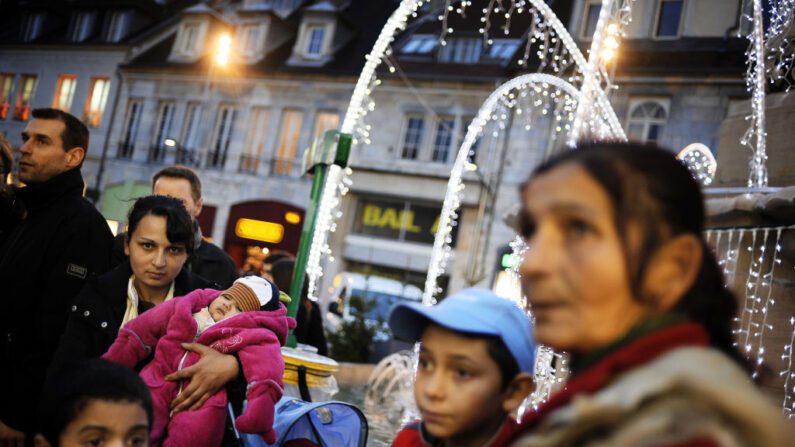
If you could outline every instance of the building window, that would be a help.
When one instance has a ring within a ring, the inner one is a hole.
[[[441,47],[439,51],[439,62],[470,63],[475,63],[479,61],[482,48],[482,39],[476,38],[449,38],[446,45]]]
[[[581,30],[581,38],[587,40],[591,40],[595,32],[601,10],[601,0],[594,1],[590,0],[585,6],[585,13]]]
[[[44,17],[44,13],[37,12],[33,12],[28,15],[26,23],[23,34],[23,40],[27,42],[31,41],[37,38],[40,34],[43,27]]]
[[[292,172],[293,163],[299,160],[295,160],[303,117],[303,112],[299,110],[285,110],[282,115],[281,130],[277,154],[273,167],[273,173],[278,174],[288,175]]]
[[[321,26],[311,26],[307,28],[308,41],[306,47],[305,55],[308,57],[319,57],[322,53],[325,34],[325,27]]]
[[[194,56],[198,51],[199,45],[200,23],[188,23],[190,24],[185,24],[182,30],[178,47],[178,54],[185,56]]]
[[[339,113],[332,111],[318,111],[316,116],[313,137],[316,139],[322,136],[326,131],[338,129],[339,121]]]
[[[222,106],[220,107],[214,133],[215,137],[210,152],[208,153],[207,164],[208,167],[222,169],[224,166],[234,127],[236,115],[236,109],[232,106]]]
[[[71,38],[72,42],[81,42],[90,36],[94,23],[94,13],[84,11],[75,13],[73,22],[73,26]]]
[[[13,88],[14,74],[10,73],[0,73],[0,119],[7,119]]]
[[[143,100],[139,99],[131,99],[128,105],[124,129],[117,153],[117,158],[132,158],[141,117],[143,109]]]
[[[438,38],[431,35],[413,35],[408,42],[400,49],[401,53],[408,54],[429,54],[437,44]]]
[[[148,161],[153,162],[162,162],[165,158],[167,147],[164,140],[172,137],[171,132],[176,105],[172,102],[166,102],[164,101],[160,103],[155,131],[155,138],[149,152]]]
[[[198,148],[198,143],[201,131],[202,109],[202,105],[196,102],[192,102],[188,104],[186,111],[185,126],[182,138],[184,147],[189,150],[194,150]]]
[[[403,147],[401,153],[401,158],[412,160],[416,160],[422,143],[424,130],[424,118],[420,116],[408,116],[407,121]]]
[[[92,77],[90,83],[88,94],[86,101],[83,120],[89,127],[98,127],[107,102],[110,84],[110,77]]]
[[[243,56],[252,57],[258,53],[261,40],[261,26],[258,24],[247,24],[242,27],[239,40],[240,44],[240,52]]]
[[[488,58],[493,59],[510,59],[519,47],[520,41],[516,40],[500,39],[494,39],[492,45],[488,49]]]
[[[268,125],[270,117],[270,109],[262,107],[252,107],[249,123],[248,145],[245,152],[241,157],[239,171],[246,172],[256,173],[258,169],[266,140],[268,132]]]
[[[52,107],[69,113],[73,99],[76,82],[76,75],[60,75],[57,81],[55,93],[53,100]]]
[[[31,108],[31,104],[34,96],[37,83],[37,75],[22,74],[21,79],[20,86],[17,93],[13,117],[16,120],[27,121],[29,117]]]
[[[200,165],[200,158],[197,151],[199,139],[201,134],[203,109],[201,104],[197,102],[192,102],[187,105],[182,136],[182,144],[177,144],[177,150],[175,160],[177,164],[182,164],[196,166]]]
[[[432,161],[436,162],[447,163],[453,139],[454,129],[454,119],[447,117],[443,117],[438,120],[432,155]]]
[[[658,7],[655,37],[676,37],[679,35],[679,31],[683,6],[683,0],[660,0]]]
[[[110,21],[108,28],[107,37],[107,41],[112,42],[119,42],[123,38],[126,33],[127,13],[123,11],[118,11],[112,13]]]
[[[270,0],[271,7],[276,10],[282,11],[291,10],[295,9],[299,4],[301,0]]]
[[[630,101],[630,111],[627,132],[629,139],[637,141],[654,143],[658,142],[661,134],[667,121],[668,116],[665,105],[658,101],[648,100]]]
[[[477,164],[477,159],[478,149],[480,142],[481,137],[476,136],[474,141],[469,150],[469,156],[468,160],[470,163]],[[461,135],[461,141],[458,142],[459,147],[463,144],[463,140],[468,132],[471,125],[474,120],[474,117],[469,117],[464,120],[465,124],[463,128],[463,132]]]

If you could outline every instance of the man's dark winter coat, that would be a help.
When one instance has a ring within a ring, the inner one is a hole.
[[[127,304],[128,283],[132,273],[129,261],[125,262],[98,278],[92,278],[75,299],[75,304],[71,307],[68,323],[53,361],[53,367],[56,368],[70,361],[96,358],[104,354],[115,340],[121,327]],[[183,296],[197,289],[219,287],[187,271],[183,268],[174,280],[174,297]],[[140,300],[138,307],[139,315],[153,306]]]
[[[0,301],[4,310],[0,313],[0,420],[15,429],[28,432],[33,428],[35,406],[49,364],[64,328],[73,299],[90,275],[103,273],[108,269],[113,238],[106,221],[90,202],[82,196],[84,182],[79,169],[71,169],[41,184],[30,185],[16,190],[16,199],[22,201],[25,217],[9,229],[2,239],[0,247]]]

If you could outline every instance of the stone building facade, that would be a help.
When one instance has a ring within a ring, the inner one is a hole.
[[[103,73],[119,72],[118,97],[110,94],[105,114],[93,139],[86,170],[88,181],[98,182],[99,206],[108,219],[122,221],[130,197],[147,193],[152,174],[166,164],[183,163],[197,168],[204,185],[203,231],[241,263],[251,246],[294,252],[302,218],[286,220],[289,212],[302,217],[308,202],[311,180],[300,172],[300,157],[322,131],[339,127],[365,57],[398,0],[246,0],[195,2],[154,2],[175,12],[140,34],[140,39],[91,64],[72,58],[79,81],[101,68]],[[482,47],[476,29],[456,29],[446,50],[434,44],[440,28],[433,8],[442,4],[436,0],[419,11],[419,18],[394,40],[392,62],[398,72],[379,71],[383,83],[372,92],[375,108],[366,119],[372,127],[371,143],[356,145],[351,160],[353,186],[342,204],[343,212],[330,244],[334,254],[321,286],[320,294],[337,293],[344,278],[360,282],[372,277],[384,279],[374,286],[383,294],[415,297],[422,287],[451,166],[468,122],[496,86],[524,72],[517,60],[527,37],[520,25],[496,47]],[[734,36],[738,28],[739,0],[638,0],[633,3],[633,19],[618,53],[613,76],[618,88],[609,94],[617,114],[631,138],[656,142],[677,151],[691,143],[703,143],[715,152],[719,146],[720,126],[732,101],[747,98],[743,80],[745,43]],[[561,145],[550,138],[552,123],[541,116],[528,131],[520,119],[495,138],[487,135],[478,142],[478,173],[469,173],[449,271],[441,283],[450,291],[469,285],[492,286],[502,254],[514,234],[501,217],[519,201],[518,189],[533,167]],[[42,86],[52,84],[57,76],[45,51],[22,43],[0,47],[3,55],[0,71],[40,73]],[[556,1],[552,7],[584,50],[598,14],[599,0]],[[281,224],[282,238],[245,238],[239,231],[240,218]],[[224,34],[230,36],[228,64],[213,62]],[[49,105],[54,93],[41,88],[33,99],[33,106]],[[25,123],[0,119],[0,128],[12,135]],[[98,53],[98,48],[81,45],[79,51]],[[74,106],[79,109],[80,87],[79,83]]]

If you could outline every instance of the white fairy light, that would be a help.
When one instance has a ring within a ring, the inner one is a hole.
[[[782,360],[787,360],[787,368],[779,373],[784,376],[783,390],[784,394],[782,405],[783,410],[789,419],[793,419],[795,416],[795,390],[792,389],[790,384],[793,379],[795,379],[795,372],[793,372],[793,345],[795,345],[795,316],[790,317],[790,324],[792,328],[789,344],[785,345],[782,356]]]
[[[450,245],[452,228],[455,224],[455,215],[460,206],[464,188],[462,177],[469,154],[470,149],[477,138],[483,131],[490,120],[500,118],[494,114],[498,108],[505,105],[506,98],[518,91],[534,88],[541,92],[552,86],[564,92],[569,96],[576,97],[578,93],[577,89],[567,82],[555,76],[537,73],[533,73],[520,76],[509,81],[499,87],[486,99],[468,129],[451,170],[445,197],[442,208],[432,251],[423,294],[423,304],[435,304],[435,295],[441,291],[437,283],[438,277],[445,271],[451,250]]]
[[[753,0],[753,9],[751,17],[752,23],[752,30],[748,37],[750,43],[746,55],[748,59],[748,67],[746,75],[746,83],[751,96],[752,113],[749,118],[750,126],[740,141],[742,145],[748,146],[752,149],[753,153],[749,162],[749,170],[748,187],[762,188],[767,186],[768,182],[766,163],[765,97],[766,72],[765,65],[763,25],[761,0]]]
[[[792,86],[792,70],[795,59],[795,42],[793,38],[793,30],[795,30],[795,0],[770,0],[768,4],[770,8],[770,19],[764,46],[768,54],[767,74],[771,84],[785,83],[785,91],[789,91]]]
[[[692,143],[683,149],[676,157],[683,162],[696,180],[703,186],[710,185],[714,179],[717,167],[717,163],[709,148],[700,143]]]
[[[366,61],[353,92],[340,131],[352,135],[355,141],[366,141],[367,137],[360,131],[354,130],[366,128],[362,124],[363,117],[375,104],[368,95],[377,82],[374,71],[382,62],[391,42],[398,31],[405,28],[408,18],[423,4],[423,0],[403,0],[391,15],[382,29],[370,53],[365,57]],[[346,192],[350,185],[350,170],[344,173],[340,167],[332,165],[328,171],[318,207],[315,226],[307,262],[308,285],[309,297],[314,298],[318,282],[323,273],[321,262],[322,255],[330,255],[331,251],[328,245],[328,233],[334,226],[336,208],[340,202],[340,196]]]

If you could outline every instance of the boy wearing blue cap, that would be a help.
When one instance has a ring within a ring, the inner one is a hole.
[[[516,428],[516,423],[510,415],[533,390],[532,372],[535,360],[535,344],[531,335],[531,323],[525,312],[514,303],[485,289],[465,289],[432,306],[410,303],[398,304],[389,315],[389,324],[395,337],[421,343],[414,392],[415,401],[422,416],[422,421],[403,427],[393,442],[393,447],[432,446],[488,446],[500,444]]]

